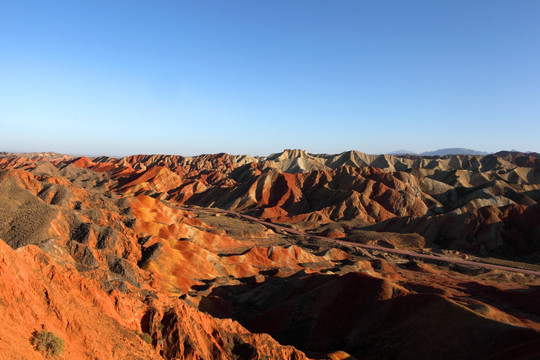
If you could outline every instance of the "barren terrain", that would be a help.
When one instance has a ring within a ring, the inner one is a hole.
[[[66,342],[61,359],[540,359],[540,163],[536,154],[504,152],[487,156],[467,155],[438,157],[371,155],[353,151],[335,155],[307,153],[301,150],[287,150],[265,157],[218,154],[187,157],[168,155],[138,155],[121,158],[85,158],[50,153],[0,154],[0,314],[4,325],[0,330],[0,359],[43,359],[43,353],[35,350],[30,340],[35,331],[50,330]]]

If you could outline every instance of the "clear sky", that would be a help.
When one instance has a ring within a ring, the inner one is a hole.
[[[0,151],[54,151],[71,154],[112,155],[155,153],[190,155],[221,152],[261,155],[296,147],[317,153],[336,153],[353,149],[372,154],[404,149],[420,152],[449,147],[463,147],[486,151],[509,150],[540,151],[540,0],[433,1],[288,0],[116,1],[48,1],[0,0]]]

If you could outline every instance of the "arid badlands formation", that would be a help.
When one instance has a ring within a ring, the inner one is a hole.
[[[540,155],[506,152],[483,156],[449,156],[437,157],[370,155],[353,151],[336,155],[310,154],[300,150],[289,150],[262,158],[221,154],[187,157],[160,155],[84,158],[49,153],[0,155],[0,359],[270,359],[540,359]],[[63,341],[63,349],[36,347],[36,335],[47,331]]]

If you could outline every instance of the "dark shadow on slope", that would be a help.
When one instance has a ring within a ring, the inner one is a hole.
[[[247,282],[241,285],[216,287],[200,304],[200,309],[218,317],[228,317],[236,319],[251,331],[269,333],[281,343],[292,345],[313,355],[342,350],[358,358],[367,359],[475,359],[489,356],[526,342],[540,339],[540,334],[530,329],[518,327],[486,318],[438,294],[432,293],[412,293],[386,280],[374,277],[364,273],[348,273],[341,276],[300,273],[286,278],[272,278],[261,284]]]

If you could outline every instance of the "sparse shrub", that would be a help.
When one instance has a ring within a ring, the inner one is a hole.
[[[55,333],[43,330],[38,332],[36,331],[32,332],[32,337],[30,341],[33,346],[35,350],[43,353],[47,356],[50,357],[62,354],[63,352],[65,343],[63,339],[57,336]]]
[[[152,344],[153,342],[152,338],[150,334],[143,332],[145,333],[137,333],[140,338],[144,341],[149,344]]]

